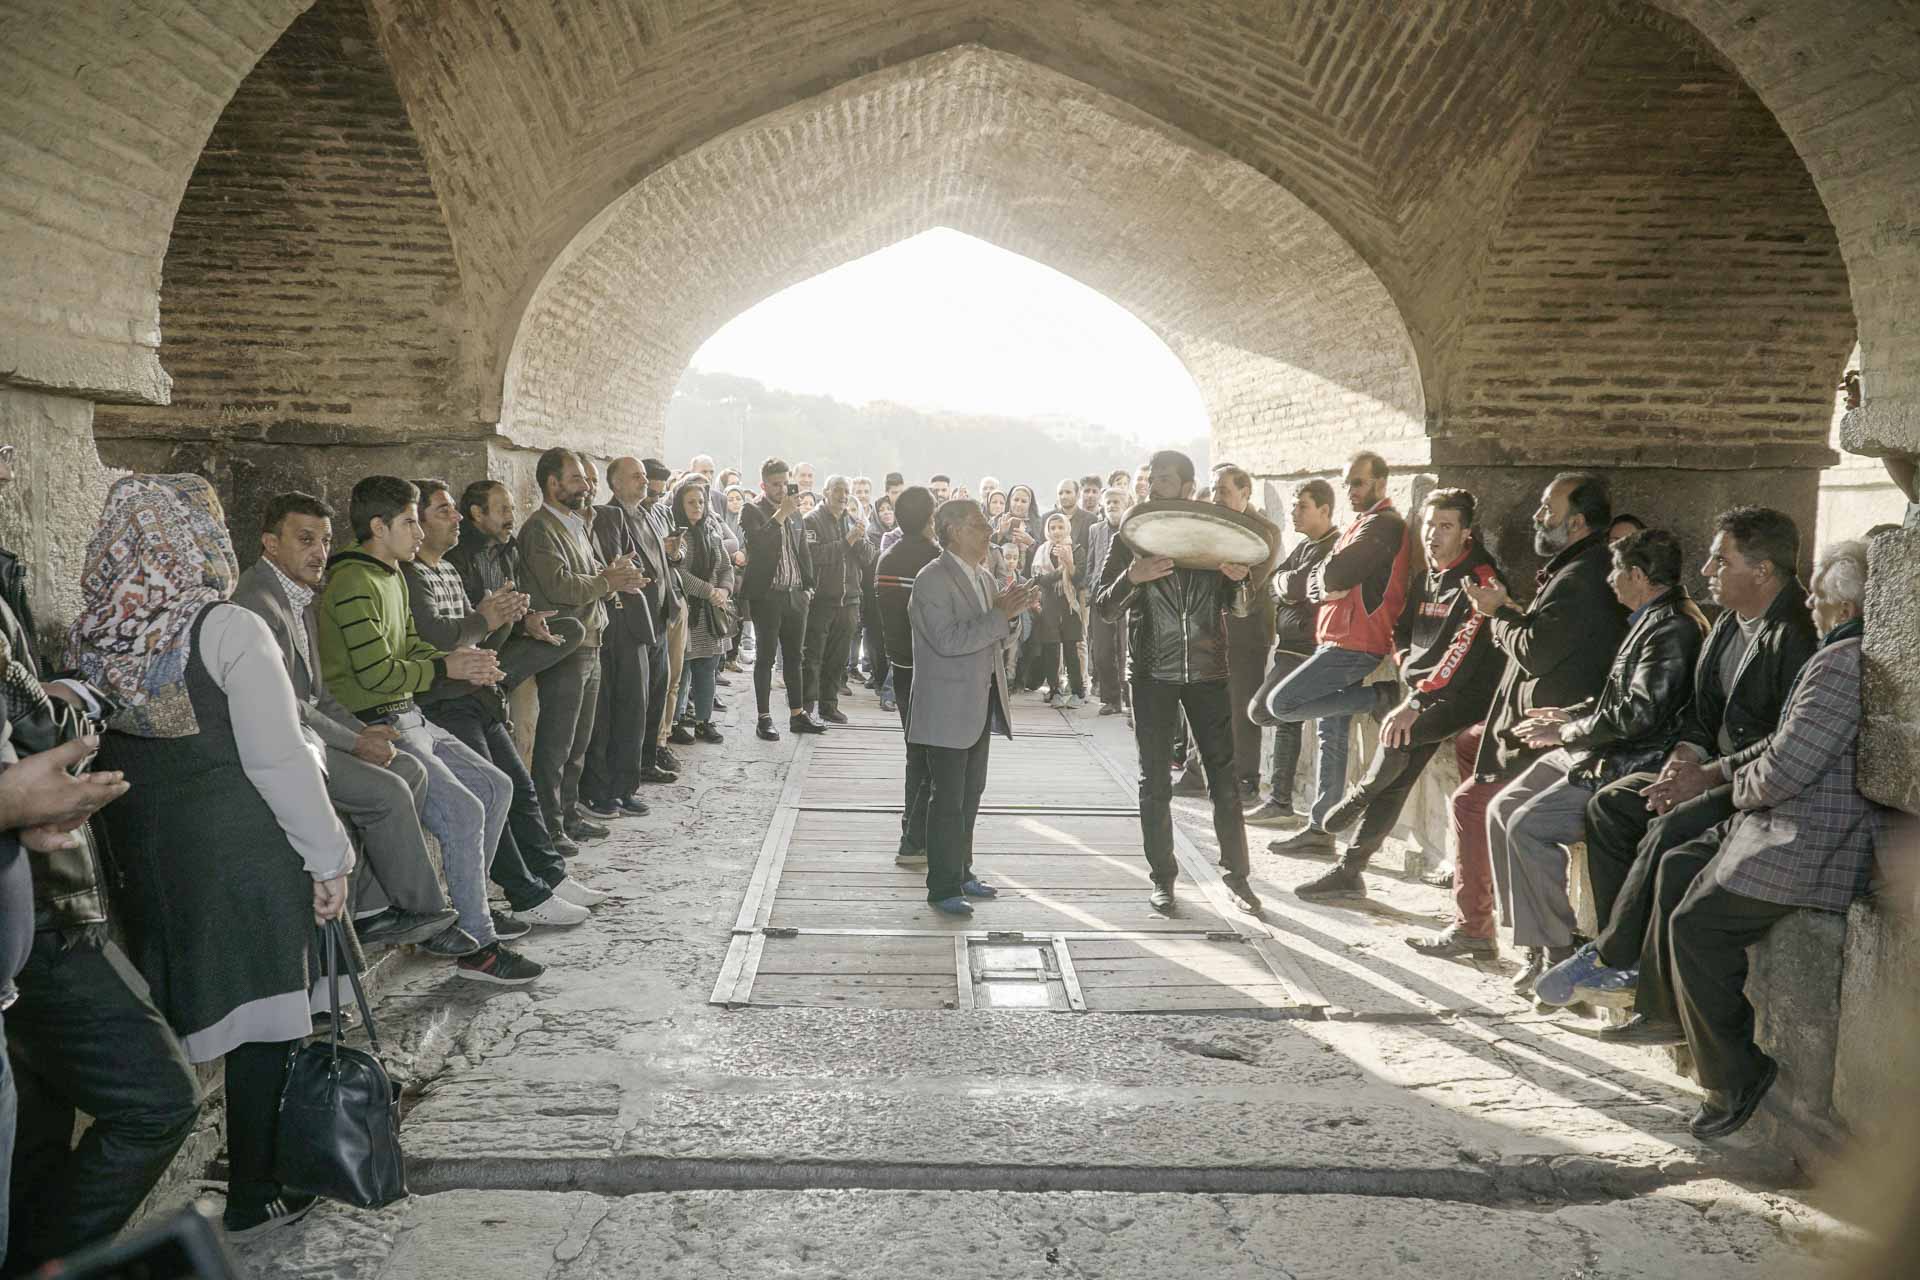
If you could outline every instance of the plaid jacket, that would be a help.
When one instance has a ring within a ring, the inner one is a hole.
[[[1727,823],[1720,849],[1706,871],[1718,885],[1745,896],[1788,906],[1842,912],[1869,888],[1879,816],[1877,808],[1860,793],[1855,774],[1861,718],[1862,646],[1857,632],[1829,640],[1804,666],[1765,748],[1734,773],[1733,796],[1738,813]]]

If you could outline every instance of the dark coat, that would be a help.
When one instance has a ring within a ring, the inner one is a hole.
[[[850,545],[845,536],[856,527],[851,512],[835,517],[824,502],[800,522],[812,564],[815,601],[824,604],[842,605],[857,604],[860,599],[862,583],[871,548],[865,536]]]
[[[1309,588],[1314,571],[1330,554],[1339,536],[1337,530],[1330,530],[1318,540],[1300,538],[1279,563],[1272,577],[1273,589],[1277,599],[1275,651],[1305,657],[1315,649],[1316,616],[1320,606],[1309,600]]]
[[[814,583],[814,570],[802,526],[803,520],[797,514],[782,525],[773,518],[777,507],[763,496],[741,510],[743,539],[748,558],[743,580],[743,597],[750,602],[767,596],[781,558],[780,539],[784,535],[793,554],[800,579],[795,585],[796,590],[812,590]]]
[[[1474,768],[1479,778],[1510,777],[1541,753],[1512,736],[1512,729],[1538,707],[1570,707],[1599,693],[1625,630],[1626,613],[1607,582],[1611,560],[1604,529],[1575,542],[1549,560],[1540,572],[1540,590],[1524,612],[1509,603],[1490,619],[1494,645],[1507,661],[1491,710]]]
[[[1584,755],[1570,775],[1577,781],[1597,789],[1630,773],[1658,767],[1672,748],[1692,693],[1694,669],[1707,627],[1706,619],[1681,587],[1674,587],[1664,596],[1643,608],[1619,647],[1602,693],[1594,700],[1571,709],[1575,716],[1561,728],[1562,744]]]
[[[1227,680],[1230,669],[1225,619],[1230,611],[1245,616],[1247,595],[1243,585],[1214,570],[1176,568],[1164,578],[1137,585],[1126,576],[1135,556],[1130,545],[1116,539],[1094,597],[1095,606],[1109,619],[1127,618],[1129,679],[1184,684]]]
[[[1454,564],[1414,576],[1395,631],[1396,650],[1400,653],[1399,678],[1408,687],[1408,700],[1416,711],[1413,742],[1436,742],[1484,719],[1503,671],[1503,659],[1492,643],[1489,620],[1475,610],[1463,587],[1468,581],[1484,587],[1504,580],[1496,564],[1476,540]]]
[[[1791,686],[1820,643],[1805,601],[1806,589],[1795,579],[1788,581],[1767,610],[1759,635],[1735,676],[1730,696],[1720,687],[1719,668],[1726,646],[1737,641],[1739,628],[1735,614],[1728,609],[1717,618],[1699,654],[1691,701],[1679,730],[1678,741],[1692,745],[1704,760],[1720,756],[1722,729],[1732,741],[1728,755],[1738,754],[1774,732]]]
[[[605,643],[617,643],[631,647],[642,647],[658,643],[665,633],[661,618],[667,572],[659,540],[643,517],[630,516],[615,502],[594,509],[591,526],[595,550],[605,563],[622,554],[632,554],[634,563],[652,580],[642,594],[621,597],[621,608],[609,608]]]

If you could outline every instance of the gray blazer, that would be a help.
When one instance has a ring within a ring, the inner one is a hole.
[[[314,604],[298,618],[274,570],[261,558],[238,578],[230,602],[258,614],[266,623],[280,650],[294,690],[301,722],[313,730],[326,746],[352,753],[357,741],[359,720],[330,693],[319,670],[308,670],[292,640],[292,628],[297,625],[306,629],[309,653],[316,656],[320,653]]]
[[[1010,705],[1004,657],[1012,641],[1012,625],[995,610],[984,606],[968,575],[986,576],[983,570],[971,570],[946,551],[919,571],[913,583],[908,610],[913,642],[913,683],[908,711],[907,741],[911,744],[960,749],[973,747],[992,713],[997,723],[991,726],[1011,739],[1012,731],[1004,710]],[[998,694],[997,702],[989,699],[989,688]],[[994,588],[986,586],[989,600]]]

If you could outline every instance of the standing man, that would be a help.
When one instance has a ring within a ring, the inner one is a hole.
[[[1229,614],[1227,619],[1229,683],[1231,697],[1235,773],[1244,794],[1257,795],[1260,779],[1261,729],[1251,718],[1250,707],[1266,676],[1268,655],[1275,638],[1276,601],[1271,584],[1278,541],[1275,537],[1276,552],[1249,578],[1247,615]],[[1254,487],[1251,474],[1234,464],[1215,469],[1212,502],[1256,520],[1271,530],[1271,524],[1250,506]]]
[[[1275,689],[1313,653],[1316,616],[1321,606],[1308,601],[1308,591],[1313,572],[1332,550],[1338,533],[1333,523],[1334,492],[1326,480],[1311,479],[1296,489],[1290,523],[1300,538],[1282,559],[1272,578],[1276,604],[1275,641],[1265,679],[1246,709],[1253,724],[1275,730],[1268,799],[1246,814],[1247,824],[1271,826],[1296,816],[1292,801],[1302,743],[1302,721],[1276,721],[1267,710],[1267,701]],[[1276,852],[1279,841],[1268,846]]]
[[[936,507],[948,500],[951,489],[951,478],[944,474],[936,474],[929,479],[928,486],[936,501]]]
[[[909,731],[913,682],[913,636],[908,607],[918,573],[942,554],[934,538],[934,504],[930,491],[916,485],[901,492],[895,506],[900,539],[879,557],[875,577],[880,623],[892,675],[894,696],[903,731]],[[927,863],[930,781],[929,748],[915,744],[908,734],[901,838],[895,860],[898,866],[920,867]]]
[[[580,808],[579,790],[599,699],[600,655],[607,614],[605,603],[620,592],[637,593],[647,581],[628,555],[603,563],[591,544],[589,486],[579,457],[558,446],[543,453],[535,468],[543,500],[521,527],[518,537],[532,607],[577,621],[584,631],[581,645],[571,656],[538,674],[539,708],[532,759],[532,772],[548,830],[576,842],[606,837],[608,829],[588,820]]]
[[[834,724],[847,724],[847,718],[837,707],[845,676],[864,571],[871,552],[864,530],[848,511],[849,484],[845,476],[833,475],[826,480],[822,504],[801,523],[813,569],[813,594],[808,611],[804,647],[804,702],[806,715]]]
[[[674,526],[674,516],[667,494],[673,478],[663,463],[652,458],[642,460],[646,482],[644,505],[646,522],[651,531],[653,560],[662,569],[659,574],[649,574],[666,602],[661,624],[666,665],[664,678],[649,694],[649,716],[656,722],[653,737],[647,747],[640,780],[653,784],[677,781],[679,762],[667,744],[684,668],[687,633],[687,608],[677,569],[685,554],[680,533]],[[652,701],[657,692],[661,703],[656,709]]]
[[[972,845],[979,800],[985,786],[991,733],[996,729],[1012,738],[1005,664],[1014,618],[1037,602],[1037,587],[1020,583],[998,594],[984,564],[992,535],[981,506],[968,499],[945,502],[935,512],[935,533],[944,551],[916,574],[908,609],[913,642],[912,666],[920,678],[910,707],[903,701],[908,743],[926,748],[929,782],[926,883],[928,903],[945,915],[970,916],[969,897],[992,898],[997,892],[973,875]]]
[[[904,477],[900,472],[895,471],[887,473],[884,484],[886,496],[897,504],[898,498],[901,493],[906,487]]]
[[[1445,932],[1409,943],[1423,953],[1446,956],[1486,950],[1495,937],[1496,884],[1506,899],[1505,868],[1492,862],[1488,834],[1488,810],[1498,792],[1543,753],[1516,733],[1536,707],[1569,707],[1600,692],[1625,630],[1626,613],[1607,584],[1612,565],[1605,536],[1612,517],[1606,481],[1592,473],[1559,474],[1545,489],[1533,519],[1535,552],[1549,558],[1537,576],[1538,592],[1524,612],[1514,605],[1505,584],[1462,584],[1477,611],[1488,618],[1494,646],[1504,660],[1504,670],[1481,732],[1464,731],[1456,737],[1456,759],[1462,764],[1462,782],[1450,799],[1456,918]],[[1532,954],[1513,986],[1527,994],[1545,968],[1545,950]]]
[[[780,654],[792,733],[822,733],[825,727],[805,712],[804,650],[809,593],[814,583],[813,566],[793,495],[788,488],[788,466],[781,459],[765,459],[761,471],[762,497],[741,510],[742,529],[748,556],[742,595],[749,607],[756,637],[754,678],[759,738],[770,741],[780,738],[770,715],[771,680],[776,651]]]
[[[1410,551],[1405,522],[1387,496],[1388,466],[1378,454],[1363,451],[1352,458],[1344,480],[1354,519],[1319,566],[1308,576],[1306,601],[1328,606],[1317,611],[1314,652],[1268,695],[1267,710],[1276,721],[1316,719],[1320,751],[1316,795],[1307,827],[1275,845],[1277,852],[1323,855],[1332,853],[1336,841],[1324,824],[1325,815],[1345,792],[1351,716],[1368,711],[1383,719],[1398,690],[1391,681],[1368,687],[1364,680],[1393,649],[1393,633],[1405,597],[1410,570]]]
[[[1124,677],[1126,658],[1126,627],[1124,619],[1110,616],[1096,607],[1090,609],[1088,628],[1092,687],[1101,704],[1100,716],[1123,714],[1127,706],[1127,692]],[[1103,516],[1089,531],[1086,560],[1087,581],[1097,586],[1117,539],[1119,525],[1125,513],[1128,499],[1124,489],[1108,488],[1101,497]]]
[[[1149,901],[1156,911],[1172,914],[1177,873],[1172,832],[1170,758],[1180,715],[1183,710],[1200,750],[1213,807],[1214,826],[1227,887],[1239,909],[1256,914],[1261,906],[1249,883],[1249,864],[1233,756],[1225,616],[1229,611],[1244,612],[1248,565],[1222,564],[1217,571],[1177,568],[1169,557],[1136,558],[1130,546],[1119,541],[1108,556],[1094,602],[1110,618],[1127,617],[1130,675],[1141,776],[1139,791],[1141,826],[1154,886]],[[1153,500],[1191,499],[1196,487],[1192,460],[1178,451],[1160,451],[1148,463],[1149,491]]]
[[[485,479],[471,482],[461,494],[459,506],[462,516],[458,540],[444,558],[458,570],[470,605],[476,606],[491,594],[530,580],[521,565],[515,531],[517,515],[513,494],[500,481]],[[570,656],[581,644],[585,631],[576,619],[555,617],[545,611],[530,611],[498,652],[503,675],[500,689],[510,694],[520,683]],[[563,833],[548,832],[556,848],[567,854]]]
[[[794,484],[798,493],[816,493],[815,486],[816,473],[813,465],[808,462],[803,462],[794,466],[793,473]]]
[[[1498,568],[1474,536],[1475,497],[1464,489],[1448,488],[1430,492],[1422,510],[1427,570],[1415,578],[1395,630],[1396,663],[1406,695],[1383,721],[1379,744],[1367,772],[1325,816],[1325,828],[1336,833],[1360,825],[1336,869],[1295,891],[1301,897],[1365,896],[1364,870],[1386,839],[1426,765],[1449,737],[1484,720],[1503,666],[1492,645],[1486,620],[1464,590],[1468,583],[1487,587],[1501,581]],[[1465,950],[1484,950],[1477,941],[1462,944]]]
[[[609,610],[601,652],[601,678],[592,737],[582,775],[583,808],[595,818],[643,817],[650,810],[636,795],[645,765],[652,764],[667,679],[665,588],[660,577],[666,572],[657,535],[647,519],[643,504],[649,481],[643,465],[629,456],[610,462],[608,475],[613,501],[594,509],[590,533],[595,551],[606,562],[626,554],[642,572],[643,593],[621,599],[623,607]]]

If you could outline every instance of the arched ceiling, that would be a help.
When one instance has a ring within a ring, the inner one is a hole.
[[[520,444],[652,438],[690,355],[723,322],[779,289],[936,225],[946,225],[1056,267],[1135,311],[1188,362],[1218,431],[1282,448],[1288,438],[1334,420],[1394,451],[1424,448],[1424,402],[1412,342],[1387,291],[1357,253],[1313,211],[1259,174],[1074,81],[1001,52],[969,45],[880,71],[753,122],[657,169],[598,216],[559,257],[528,308],[508,363],[501,429]]]

